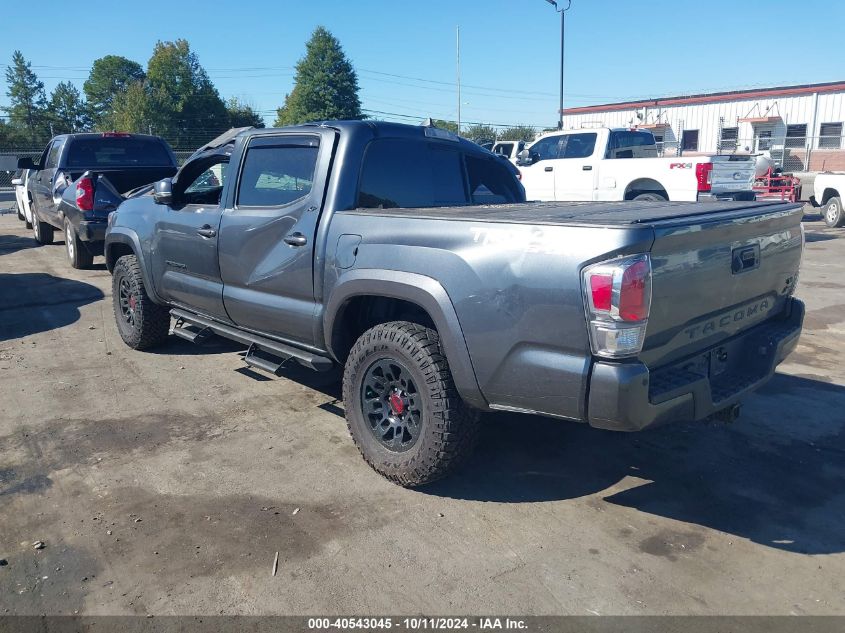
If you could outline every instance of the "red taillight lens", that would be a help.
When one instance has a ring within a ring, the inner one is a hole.
[[[618,310],[619,317],[624,321],[641,321],[648,318],[650,297],[648,295],[648,287],[650,276],[650,269],[648,263],[643,259],[626,268],[622,276]]]
[[[711,190],[711,173],[713,169],[713,163],[696,163],[697,192],[707,192]]]
[[[592,301],[592,307],[597,311],[610,312],[612,303],[612,289],[613,279],[612,274],[594,274],[589,277],[590,290]]]
[[[93,211],[94,207],[94,182],[89,178],[81,178],[76,185],[76,204],[80,211]]]

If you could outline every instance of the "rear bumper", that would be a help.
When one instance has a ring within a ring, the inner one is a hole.
[[[698,193],[697,201],[703,201],[755,201],[756,199],[756,195],[754,191],[744,190],[746,191]]]
[[[77,229],[80,240],[87,242],[103,242],[105,238],[105,234],[107,226],[107,220],[91,220],[89,221],[81,221]]]
[[[777,365],[797,346],[804,317],[804,304],[793,297],[782,314],[700,353],[652,371],[641,363],[623,363],[595,362],[591,373],[588,403],[588,421],[593,427],[623,431],[635,431],[669,422],[701,420],[731,406],[748,393],[758,388],[771,378]]]

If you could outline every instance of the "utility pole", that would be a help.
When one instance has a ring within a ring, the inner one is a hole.
[[[560,13],[561,19],[560,42],[560,73],[559,96],[559,114],[558,129],[563,129],[563,115],[564,93],[564,55],[565,13],[571,6],[571,0],[567,0],[567,6],[564,8],[559,8],[556,0],[545,0],[554,7],[556,11]]]
[[[458,25],[456,28],[456,66],[457,88],[457,124],[458,136],[461,132],[461,83],[460,60],[460,30]]]

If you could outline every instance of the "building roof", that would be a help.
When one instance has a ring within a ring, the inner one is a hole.
[[[845,92],[845,81],[832,82],[767,88],[761,88],[670,97],[612,103],[608,104],[567,108],[563,110],[563,115],[571,115],[634,109],[645,107],[675,106],[745,100],[818,93]]]

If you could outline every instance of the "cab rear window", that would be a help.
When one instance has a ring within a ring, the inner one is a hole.
[[[67,167],[120,167],[143,166],[173,166],[173,161],[164,144],[160,141],[142,138],[106,138],[77,139],[73,141],[68,151]]]

